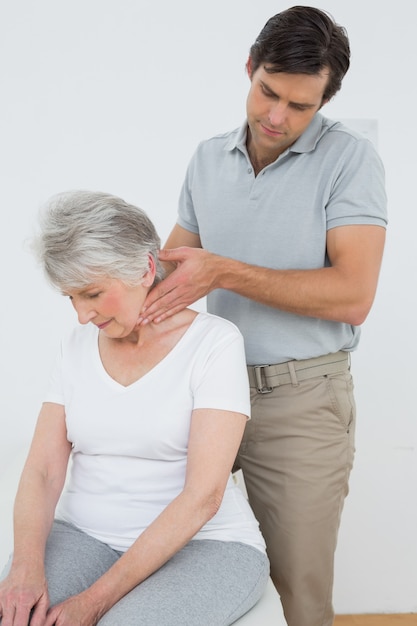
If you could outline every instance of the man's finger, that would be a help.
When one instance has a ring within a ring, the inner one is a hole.
[[[162,249],[160,250],[158,255],[160,260],[172,260],[172,261],[176,259],[179,260],[183,258],[184,258],[184,248],[173,248],[169,249]]]

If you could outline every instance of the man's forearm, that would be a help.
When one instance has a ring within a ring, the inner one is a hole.
[[[221,269],[217,275],[217,287],[228,290],[265,305],[295,314],[357,325],[363,322],[373,301],[374,293],[367,294],[362,285],[342,274],[338,269],[329,267],[312,270],[277,270],[250,265],[231,259],[223,259],[217,263]]]

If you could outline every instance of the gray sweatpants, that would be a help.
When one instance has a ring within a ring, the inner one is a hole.
[[[242,543],[210,540],[193,540],[156,572],[130,592],[108,611],[99,622],[98,626],[229,626],[251,608],[259,599],[264,591],[269,574],[269,563],[267,557],[258,550]],[[106,571],[122,554],[65,522],[55,521],[46,546],[45,562],[51,605],[56,604],[70,596],[78,593],[89,586]]]

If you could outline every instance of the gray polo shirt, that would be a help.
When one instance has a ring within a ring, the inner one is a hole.
[[[326,231],[335,227],[354,224],[386,225],[386,202],[383,165],[371,142],[342,125],[317,114],[303,135],[273,163],[267,166],[255,177],[246,149],[246,121],[240,129],[211,138],[199,145],[189,165],[180,197],[178,222],[183,228],[200,235],[203,247],[214,253],[260,266],[277,269],[314,269],[329,265],[326,253]],[[248,364],[271,364],[293,359],[306,359],[341,350],[354,350],[359,342],[360,328],[346,324],[291,314],[258,303],[226,290],[216,290],[207,297],[207,310],[235,322],[244,337]]]

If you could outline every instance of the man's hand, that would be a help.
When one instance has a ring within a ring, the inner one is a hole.
[[[151,322],[159,322],[175,314],[209,293],[216,288],[217,273],[221,266],[221,257],[210,253],[204,249],[198,248],[181,247],[176,249],[166,250],[161,250],[159,257],[162,262],[175,265],[176,269],[163,281],[150,291],[138,319],[138,324],[145,324]]]

